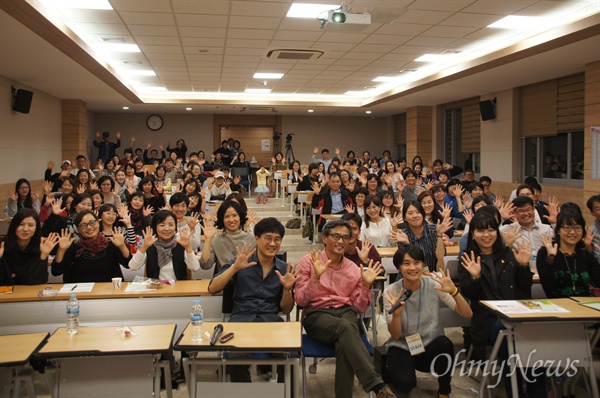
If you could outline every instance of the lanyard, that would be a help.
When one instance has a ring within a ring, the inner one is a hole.
[[[421,310],[423,283],[422,282],[421,285],[419,289],[419,309],[418,316],[417,333],[420,325],[420,323]],[[409,328],[409,319],[407,305],[405,308],[406,317],[406,321],[407,325],[405,334],[408,334]],[[403,289],[404,287],[404,281],[403,283]]]

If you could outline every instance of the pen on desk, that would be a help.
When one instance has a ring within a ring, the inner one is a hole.
[[[72,291],[74,291],[77,287],[78,285],[77,284],[73,286],[71,290]]]

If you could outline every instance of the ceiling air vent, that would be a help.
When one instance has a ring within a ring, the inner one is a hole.
[[[267,59],[275,60],[279,59],[286,60],[315,60],[319,58],[324,55],[324,51],[317,50],[311,49],[273,49],[267,51],[266,56]]]

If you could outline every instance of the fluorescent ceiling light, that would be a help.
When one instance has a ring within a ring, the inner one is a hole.
[[[526,29],[534,27],[544,22],[545,19],[541,17],[521,16],[507,16],[487,26],[489,28],[512,29]]]
[[[51,4],[60,9],[84,9],[107,10],[113,10],[113,9],[108,0],[51,0]]]
[[[317,4],[297,3],[293,3],[288,12],[286,17],[295,18],[303,18],[316,19],[319,15],[323,13],[331,10],[335,10],[340,8],[340,4],[327,5],[329,4]]]
[[[417,62],[437,62],[449,59],[452,55],[453,56],[457,54],[426,54],[414,60]]]
[[[154,92],[164,92],[169,91],[163,86],[136,86],[136,87],[139,91]]]
[[[253,76],[254,79],[280,79],[285,75],[282,73],[255,73]]]
[[[156,73],[152,70],[121,70],[120,72],[126,75],[131,76],[156,76]]]
[[[380,76],[372,80],[374,82],[393,82],[400,79],[402,77],[400,76]]]
[[[267,94],[271,92],[271,89],[265,89],[253,88],[249,88],[245,90],[245,93],[265,94]]]
[[[136,44],[123,44],[111,43],[107,43],[100,46],[98,46],[98,47],[110,52],[126,52],[137,53],[142,51],[139,48]]]

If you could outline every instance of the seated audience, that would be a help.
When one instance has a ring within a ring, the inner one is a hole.
[[[35,210],[38,214],[40,211],[40,198],[41,192],[31,193],[31,185],[27,179],[22,178],[17,181],[15,187],[15,192],[10,192],[9,195],[7,204],[8,208],[8,216],[11,217],[15,216],[18,211],[23,208],[29,208]]]

